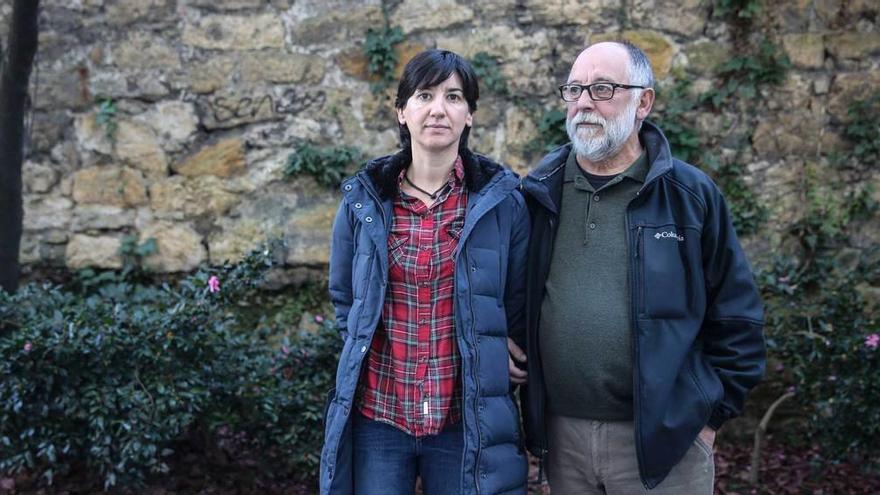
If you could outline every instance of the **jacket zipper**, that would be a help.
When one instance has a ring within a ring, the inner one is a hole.
[[[472,344],[475,350],[472,366],[472,374],[476,389],[473,408],[476,431],[476,453],[474,469],[475,490],[478,495],[480,492],[480,464],[482,437],[480,430],[479,414],[480,386],[477,371],[479,368],[479,354],[475,323],[475,316],[473,307],[472,298],[468,296],[468,307],[470,312],[470,316],[472,339]],[[465,249],[465,256],[469,289],[472,290],[471,269],[471,261],[467,250]]]

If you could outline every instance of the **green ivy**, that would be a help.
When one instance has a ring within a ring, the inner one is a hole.
[[[759,98],[758,91],[762,85],[778,85],[785,81],[791,65],[787,55],[775,44],[765,39],[758,46],[756,52],[733,58],[722,65],[718,72],[718,77],[722,80],[719,86],[701,95],[702,100],[717,108],[734,97],[744,100],[749,100],[753,103]]]
[[[734,18],[751,20],[757,16],[761,9],[760,0],[714,0],[712,17],[723,18]]]
[[[537,127],[537,136],[527,147],[527,152],[536,153],[542,153],[547,152],[570,141],[566,129],[566,115],[565,111],[557,109],[545,110],[538,122]]]
[[[389,25],[386,20],[385,26],[381,29],[368,29],[363,49],[368,62],[368,73],[379,80],[372,85],[373,93],[381,93],[394,84],[396,78],[394,73],[398,62],[398,56],[394,47],[405,39],[403,33],[399,27]]]
[[[480,85],[496,95],[505,96],[509,94],[509,90],[507,84],[507,80],[500,70],[500,64],[498,59],[485,52],[479,52],[472,58],[471,62]]]
[[[669,89],[657,88],[657,100],[663,107],[654,113],[652,119],[662,130],[669,142],[673,155],[687,162],[693,163],[701,153],[702,149],[700,136],[689,122],[696,110],[698,102],[690,96],[691,81],[687,79],[677,79]]]
[[[320,148],[307,143],[298,147],[296,151],[290,155],[284,172],[285,178],[304,174],[311,175],[320,185],[330,188],[337,187],[347,174],[347,172],[352,165],[362,160],[362,154],[360,150],[354,147],[346,146],[333,146]]]
[[[859,163],[876,163],[880,158],[880,92],[876,92],[867,99],[854,101],[848,110],[849,123],[844,127],[843,135],[846,140],[853,144],[853,150],[849,157]]]
[[[725,195],[736,230],[739,235],[746,236],[756,234],[768,218],[768,211],[765,205],[760,202],[756,194],[743,180],[746,171],[744,166],[736,161],[722,162],[722,160],[710,152],[702,153],[699,164],[708,171]]]
[[[101,98],[97,100],[98,106],[98,112],[96,118],[97,124],[102,127],[106,138],[112,142],[115,142],[117,128],[118,126],[116,119],[117,109],[115,103],[112,98]]]

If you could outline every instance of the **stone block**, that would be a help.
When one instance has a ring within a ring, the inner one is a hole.
[[[113,166],[97,166],[79,170],[73,174],[73,186],[72,195],[75,202],[79,204],[99,204],[121,206],[134,206],[146,203],[147,199],[143,176],[140,171],[125,167]]]
[[[126,120],[119,122],[115,136],[116,142],[115,151],[117,156],[124,162],[134,168],[141,170],[147,177],[162,177],[167,175],[168,165],[168,159],[157,138],[151,129],[145,125]]]
[[[830,54],[836,58],[841,59],[860,59],[870,57],[880,52],[880,32],[867,32],[867,33],[847,31],[848,32],[836,33],[827,35],[825,39],[825,45]]]
[[[259,14],[257,15],[211,15],[189,21],[185,24],[182,39],[184,44],[193,47],[207,49],[232,50],[257,50],[265,48],[283,48],[285,32],[281,18],[274,14]]]
[[[206,145],[196,153],[188,157],[178,164],[173,165],[174,172],[186,176],[193,176],[212,175],[220,177],[230,177],[246,171],[246,162],[242,143],[240,138],[234,137],[220,140]]]
[[[821,35],[814,33],[797,33],[784,35],[782,39],[784,49],[794,67],[806,69],[818,69],[823,67],[824,61],[825,44]]]
[[[98,230],[117,230],[133,226],[135,214],[133,210],[116,206],[96,205],[79,205],[76,209],[71,224],[71,229],[75,232],[80,232]]]
[[[98,123],[96,113],[89,113],[77,116],[74,123],[75,134],[79,149],[108,155],[112,153],[113,144],[109,138],[105,127]]]
[[[880,85],[880,72],[876,71],[850,72],[837,74],[832,83],[828,105],[828,112],[839,121],[845,122],[849,121],[848,111],[851,105],[857,100],[865,100],[871,97],[874,92]]]
[[[156,100],[169,95],[169,76],[161,70],[151,69],[133,73],[110,71],[94,73],[88,80],[88,94],[119,99],[126,98],[145,100]]]
[[[147,125],[159,139],[160,146],[166,150],[173,151],[180,150],[198,130],[199,121],[192,103],[177,101],[162,101],[151,107],[145,112],[135,117],[135,120]]]
[[[701,41],[685,46],[684,51],[687,57],[689,65],[688,69],[693,73],[702,74],[711,74],[716,72],[721,65],[729,60],[730,56],[730,50],[728,46],[719,42],[713,41]]]
[[[267,2],[264,0],[188,0],[187,2],[188,6],[204,8],[215,10],[227,11],[249,9],[255,9],[260,7]]]
[[[207,259],[207,253],[202,241],[202,237],[189,225],[166,222],[159,222],[141,229],[139,244],[155,238],[157,251],[143,259],[146,267],[153,271],[164,273],[185,272],[194,270]]]
[[[241,61],[241,75],[244,82],[249,85],[256,85],[263,82],[284,83],[299,83],[314,84],[320,82],[324,76],[325,64],[322,58],[315,56],[292,53],[259,51],[244,57]]]
[[[369,63],[362,47],[355,47],[341,52],[336,60],[339,67],[344,73],[365,81],[375,82],[379,80],[378,75],[369,75],[368,70]],[[417,54],[427,49],[426,45],[416,42],[405,41],[395,46],[395,53],[397,54],[398,60],[394,70],[394,78],[398,79],[402,74],[406,64]]]
[[[213,215],[218,216],[227,213],[230,208],[239,201],[239,196],[235,192],[227,190],[225,182],[215,176],[208,176],[195,177],[173,176],[153,183],[150,187],[150,204],[156,215],[161,218],[190,218],[205,215]]]
[[[672,59],[676,51],[671,41],[659,32],[646,30],[644,31],[625,31],[622,33],[617,33],[601,34],[592,36],[590,40],[591,44],[603,41],[610,41],[619,39],[623,39],[631,42],[643,50],[650,60],[654,70],[654,75],[656,79],[662,79],[667,76],[671,67]]]
[[[329,250],[330,236],[336,208],[330,203],[317,203],[308,207],[298,208],[288,221],[285,227],[285,237],[287,244],[286,264],[291,265],[316,264],[324,265],[329,262]]]
[[[80,63],[76,62],[57,66],[42,67],[39,75],[40,83],[39,97],[34,101],[38,110],[56,111],[62,109],[82,110],[92,105],[93,100],[89,85],[89,71],[84,62]]]
[[[447,29],[474,20],[474,14],[472,9],[453,0],[403,0],[394,10],[391,16],[391,24],[401,27],[404,34],[420,31]]]
[[[347,6],[318,14],[307,13],[291,26],[292,39],[295,44],[304,46],[321,44],[338,43],[364,39],[368,29],[381,27],[383,20],[381,7],[377,5],[360,5],[356,6],[349,4]]]
[[[629,4],[631,12],[628,13],[633,25],[646,27],[660,31],[667,32],[688,37],[700,36],[706,28],[709,10],[708,3],[702,0],[655,0],[651,2],[636,2]],[[614,6],[621,5],[615,2]]]
[[[189,70],[187,75],[189,84],[193,91],[197,93],[211,93],[231,86],[231,78],[233,74],[237,69],[238,59],[228,55],[212,55],[202,62],[198,62],[188,65]]]
[[[112,51],[114,64],[121,69],[139,71],[145,69],[158,69],[171,70],[180,68],[181,64],[180,57],[175,48],[162,37],[138,31],[130,32],[128,37],[113,47]]]
[[[246,218],[223,218],[217,224],[222,229],[208,237],[208,250],[210,263],[216,265],[229,261],[236,262],[261,243],[272,237],[280,237],[284,234],[279,226],[264,226],[254,219]]]
[[[24,216],[22,226],[24,231],[36,231],[48,229],[65,229],[69,226],[73,210],[73,204],[68,198],[56,196],[36,196],[26,195],[23,199]]]
[[[51,163],[37,162],[30,160],[26,160],[22,167],[22,173],[23,189],[25,193],[47,193],[58,183],[59,177],[59,171]]]
[[[72,270],[77,270],[88,268],[117,269],[122,267],[122,261],[120,253],[121,241],[118,237],[106,236],[91,236],[80,234],[74,234],[70,239],[66,247],[65,258],[65,265]]]
[[[605,0],[526,0],[518,3],[522,4],[522,10],[527,12],[522,20],[531,23],[553,26],[570,25],[590,25],[596,27],[605,19],[615,19],[613,6]]]
[[[169,7],[173,4],[172,0],[109,0],[105,6],[107,19],[111,24],[122,25],[129,24],[138,20],[154,18],[159,18],[164,14],[170,13]]]

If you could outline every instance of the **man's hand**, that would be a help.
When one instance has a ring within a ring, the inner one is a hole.
[[[699,437],[711,450],[714,446],[716,432],[717,431],[708,426],[704,426],[699,435]]]
[[[526,363],[526,356],[519,346],[516,345],[512,339],[507,338],[509,354],[509,369],[510,381],[515,384],[524,384],[527,380],[527,372],[524,370],[517,367],[516,363]]]

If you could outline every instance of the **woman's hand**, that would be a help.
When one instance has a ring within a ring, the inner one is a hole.
[[[509,363],[509,369],[510,381],[515,384],[523,384],[527,382],[527,371],[518,367],[516,363],[526,363],[526,354],[521,349],[512,339],[508,337]]]

